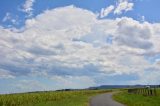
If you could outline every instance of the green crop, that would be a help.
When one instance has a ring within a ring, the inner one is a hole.
[[[12,94],[0,95],[0,106],[32,106],[34,104],[45,103],[64,100],[67,99],[71,99],[79,97],[88,96],[101,93],[108,92],[105,90],[82,90],[78,91],[56,91],[42,92],[28,93]]]

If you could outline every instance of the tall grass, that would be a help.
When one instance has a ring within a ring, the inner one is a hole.
[[[101,93],[107,92],[109,91],[103,90],[82,90],[80,91],[59,91],[45,92],[29,93],[14,94],[0,95],[0,106],[32,106],[34,104],[42,104],[40,103],[44,104],[50,102],[65,101],[63,100],[70,99],[70,101],[75,98],[77,98],[89,96]]]
[[[160,89],[155,90],[157,91],[157,95],[155,96],[145,96],[142,94],[143,95],[138,94],[128,93],[127,91],[123,91],[119,93],[114,95],[113,98],[119,102],[120,102],[128,106],[160,106]]]

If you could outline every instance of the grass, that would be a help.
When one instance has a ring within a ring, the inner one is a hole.
[[[40,103],[33,106],[47,106],[45,105],[50,106],[88,106],[89,101],[88,101],[90,96],[92,95],[88,96],[90,95],[82,95],[84,96],[79,96],[81,97],[77,96],[73,98],[74,97],[70,98],[64,99],[58,101],[54,101],[46,103]]]
[[[130,94],[126,91],[123,91],[114,95],[113,98],[114,99],[119,102],[124,104],[128,106],[160,106],[160,91],[158,88],[157,92],[157,96],[146,96],[135,94]]]
[[[79,91],[58,91],[46,92],[28,93],[14,94],[4,95],[0,95],[0,106],[88,106],[89,100],[90,97],[95,95],[111,91],[109,90],[81,90]]]

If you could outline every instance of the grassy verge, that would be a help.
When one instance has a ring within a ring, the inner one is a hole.
[[[146,96],[135,94],[130,94],[126,91],[123,91],[119,93],[114,95],[113,98],[114,99],[119,102],[127,105],[128,106],[160,106],[160,90],[157,90],[158,94],[157,96]]]
[[[28,93],[19,94],[1,95],[0,96],[0,106],[87,106],[89,102],[89,98],[92,96],[103,93],[108,92],[110,91],[108,90],[83,90],[79,91],[69,91],[47,92]]]

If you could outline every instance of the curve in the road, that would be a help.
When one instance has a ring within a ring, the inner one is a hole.
[[[96,96],[92,98],[91,98],[90,102],[90,106],[125,106],[122,104],[117,102],[112,99],[112,95],[116,92],[109,92],[111,93],[107,93]]]

